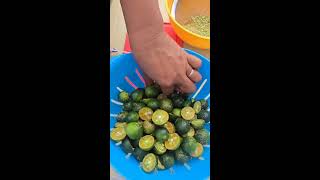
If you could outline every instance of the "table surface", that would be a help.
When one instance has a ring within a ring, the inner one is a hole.
[[[112,1],[110,6],[110,47],[115,48],[122,51],[125,43],[126,34],[127,32],[124,19],[122,12],[121,6],[119,1]],[[210,50],[204,50],[196,48],[193,47],[185,43],[184,42],[183,47],[192,50],[201,54],[209,59],[210,59]],[[164,0],[158,0],[160,9],[164,22],[169,22],[169,18],[165,9],[165,5]],[[113,180],[124,180],[124,178],[122,177],[117,173],[110,166],[110,179]]]

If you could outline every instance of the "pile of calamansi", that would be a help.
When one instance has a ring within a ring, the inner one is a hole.
[[[203,150],[203,146],[209,143],[210,136],[208,131],[204,128],[204,124],[210,121],[210,115],[208,110],[208,102],[204,99],[197,101],[193,99],[188,99],[186,95],[181,93],[175,92],[168,96],[162,94],[159,86],[155,84],[143,88],[137,89],[130,94],[124,91],[120,92],[118,98],[123,104],[123,111],[116,116],[117,122],[111,132],[111,139],[117,142],[126,153],[131,154],[140,162],[143,170],[149,173],[156,169],[167,169],[172,167],[176,161],[185,164],[193,157],[201,157]]]

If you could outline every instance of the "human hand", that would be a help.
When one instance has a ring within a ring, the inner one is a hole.
[[[164,32],[160,32],[147,40],[145,37],[134,37],[135,40],[131,42],[133,53],[136,59],[138,64],[144,73],[145,79],[147,84],[151,84],[153,80],[158,84],[159,84],[164,94],[169,94],[176,90],[185,93],[191,93],[195,91],[196,87],[194,83],[199,82],[202,78],[201,74],[197,70],[201,65],[201,60],[189,54],[184,51]]]

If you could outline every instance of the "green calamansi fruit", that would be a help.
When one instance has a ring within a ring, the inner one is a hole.
[[[154,152],[159,155],[161,155],[165,153],[167,149],[165,147],[164,143],[158,141],[158,143],[157,141],[154,145]]]
[[[185,134],[181,136],[185,137],[189,137],[187,136],[192,137],[193,137],[195,133],[195,131],[193,127],[190,127],[190,130]]]
[[[174,124],[168,121],[168,122],[163,125],[164,128],[166,128],[169,134],[175,133],[175,128]]]
[[[182,140],[182,138],[176,133],[171,133],[173,134],[169,134],[169,138],[165,141],[165,147],[169,150],[173,150],[171,151],[175,150],[180,147]]]
[[[158,160],[157,169],[164,170],[165,168],[161,162],[159,157],[157,157]]]
[[[112,140],[117,142],[121,141],[126,137],[126,133],[124,128],[122,127],[116,127],[118,128],[113,128],[110,134],[110,136]]]
[[[184,138],[182,143],[181,146],[184,152],[185,152],[189,155],[191,155],[192,152],[194,152],[197,146],[196,142],[197,144],[197,142],[195,138],[193,137],[188,137],[190,136]]]
[[[174,108],[172,112],[174,116],[175,115],[177,117],[181,117],[181,109],[177,108]]]
[[[132,102],[132,111],[139,112],[140,109],[146,106],[145,105],[145,104],[141,102]]]
[[[173,157],[172,153],[167,153],[163,154],[161,157],[160,155],[160,160],[162,164],[163,164],[166,169],[167,169],[173,166],[175,162],[174,155]]]
[[[181,115],[183,119],[188,120],[192,120],[194,118],[195,114],[195,110],[193,108],[189,107],[184,107],[181,111]]]
[[[146,97],[151,98],[155,98],[159,95],[160,91],[161,90],[157,87],[153,85],[149,85],[151,86],[147,86],[145,89],[145,93]]]
[[[118,122],[125,122],[126,120],[126,118],[128,114],[129,113],[125,111],[120,113],[119,113],[116,118]]]
[[[159,109],[155,111],[152,116],[152,120],[154,123],[155,124],[159,126],[160,126],[168,122],[169,118],[169,114],[166,111]]]
[[[150,121],[144,121],[143,124],[144,133],[147,134],[152,134],[153,133],[155,129],[155,125]]]
[[[198,130],[196,129],[202,129],[205,123],[206,122],[202,119],[196,119],[194,120],[193,121],[192,119],[191,124],[194,128],[194,129]]]
[[[190,123],[187,121],[181,118],[178,118],[175,123],[176,131],[180,134],[182,135],[187,133],[190,129]]]
[[[208,102],[204,99],[202,99],[201,101],[200,99],[202,109],[205,110],[207,110],[208,106]]]
[[[127,124],[126,122],[117,122],[115,125],[115,127],[120,127],[124,128],[128,125]]]
[[[161,109],[166,111],[167,112],[171,112],[173,109],[173,104],[171,100],[167,98],[165,99],[160,100],[160,107]]]
[[[141,137],[139,141],[139,146],[142,150],[147,151],[151,150],[154,147],[155,141],[154,137],[150,135],[144,135],[146,136]]]
[[[128,122],[126,129],[125,127],[125,131],[128,137],[133,140],[139,139],[143,134],[143,128],[141,124],[137,122],[130,122],[129,124]]]
[[[136,140],[129,139],[131,143],[131,145],[135,148],[139,147],[139,140],[141,139],[134,139]]]
[[[184,152],[185,152],[189,155],[193,157],[199,157],[201,156],[203,152],[203,148],[202,144],[198,143],[195,139],[196,138],[190,137],[186,137],[186,139],[185,137],[181,146]]]
[[[154,98],[145,98],[140,101],[141,102],[143,103],[146,104],[152,100]]]
[[[144,107],[140,109],[139,112],[139,116],[141,119],[147,121],[145,120],[150,120],[152,119],[153,111],[151,108],[147,107]]]
[[[157,140],[157,141],[162,142],[168,139],[169,138],[169,134],[166,128],[159,128],[155,130],[155,136]]]
[[[137,89],[131,93],[131,98],[134,102],[138,102],[142,100],[144,95],[144,91],[141,89]]]
[[[184,101],[183,106],[184,107],[191,107],[192,103],[193,102],[189,99],[188,99]]]
[[[197,142],[196,145],[196,147],[193,152],[190,153],[190,156],[195,157],[200,157],[201,156],[203,152],[203,148],[202,144],[201,144]]]
[[[131,141],[127,138],[126,138],[122,141],[121,146],[121,148],[124,152],[129,153],[133,153],[134,149],[130,142]]]
[[[136,112],[132,111],[128,113],[125,119],[127,123],[128,122],[137,122],[139,119],[139,114]]]
[[[193,105],[193,109],[194,109],[196,114],[198,114],[201,110],[201,102],[200,101],[196,101]]]
[[[183,164],[188,162],[191,158],[191,157],[186,154],[188,153],[186,153],[181,149],[183,148],[178,148],[175,152],[174,150],[175,159],[179,162]]]
[[[195,136],[194,136],[197,141],[203,145],[204,145],[208,144],[210,139],[210,135],[208,131],[205,129],[201,129],[197,131],[196,130]]]
[[[118,98],[121,102],[125,102],[129,101],[129,93],[125,91],[123,91],[119,93]]]
[[[170,114],[169,112],[169,119],[174,122],[175,122],[175,120],[179,117],[181,117],[181,109],[177,108],[174,108]]]
[[[174,92],[168,96],[170,99],[175,99],[179,97],[180,97],[180,96],[179,92],[176,91]]]
[[[198,114],[197,117],[200,119],[206,120],[205,121],[207,124],[210,120],[210,115],[209,111],[205,110],[201,110]]]
[[[155,99],[150,99],[150,101],[148,101],[147,106],[151,108],[152,110],[156,110],[159,109],[160,105],[160,104],[159,100]]]
[[[185,102],[184,98],[179,96],[180,97],[178,97],[174,99],[173,100],[173,104],[175,108],[183,108],[184,106],[183,107],[184,103],[184,100]]]
[[[131,111],[132,109],[132,102],[130,101],[126,102],[123,104],[123,110],[126,111]]]
[[[138,147],[137,146],[134,150],[133,154],[136,159],[140,162],[141,162],[148,153],[149,152],[147,152],[143,150]]]
[[[151,172],[156,168],[157,164],[157,160],[156,156],[152,153],[148,153],[143,159],[142,164],[142,168],[146,173],[150,173]]]

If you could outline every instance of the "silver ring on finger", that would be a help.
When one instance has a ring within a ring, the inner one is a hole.
[[[188,77],[192,77],[190,76],[194,73],[194,69],[192,69],[188,76]]]

